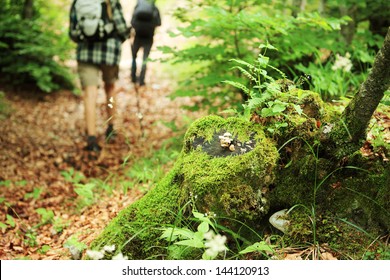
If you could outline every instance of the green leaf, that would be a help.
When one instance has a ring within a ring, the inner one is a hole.
[[[164,239],[168,241],[173,241],[177,239],[177,238],[184,239],[192,239],[194,236],[194,232],[188,229],[184,228],[168,228],[164,230],[163,233],[160,238]]]
[[[198,229],[197,227],[198,232],[205,233],[209,231],[209,225],[208,223],[204,221],[204,223],[203,221],[200,225],[199,223]]]
[[[187,239],[189,240],[184,240],[176,242],[175,244],[178,245],[187,246],[195,248],[203,248],[205,247],[203,241],[198,239]]]
[[[272,105],[272,110],[274,114],[278,114],[282,112],[286,109],[286,104],[276,103],[273,107]]]
[[[243,250],[238,253],[241,254],[245,254],[255,252],[273,252],[273,249],[271,249],[275,246],[267,244],[263,241],[259,242],[257,242],[249,246]]]
[[[293,106],[296,111],[300,116],[303,112],[302,108],[299,106],[301,105],[293,104]]]
[[[272,50],[277,50],[277,48],[272,45],[268,42],[265,44],[260,44],[259,48],[262,49],[264,48]]]
[[[15,227],[16,224],[14,218],[11,216],[7,214],[6,216],[7,222],[11,227]]]
[[[40,216],[41,214],[41,222],[43,223],[47,223],[52,221],[54,217],[54,212],[52,210],[48,210],[43,208],[40,208],[36,209],[36,211]]]
[[[193,211],[193,216],[198,219],[201,220],[203,220],[205,218],[204,214],[197,212]]]
[[[7,225],[1,222],[0,223],[0,229],[4,230],[5,229],[8,227]]]
[[[269,57],[266,57],[262,55],[259,55],[257,60],[260,66],[260,67],[264,67],[265,68],[269,63]]]
[[[51,251],[51,247],[48,245],[43,245],[39,250],[39,252],[42,254],[46,254],[50,249]]]

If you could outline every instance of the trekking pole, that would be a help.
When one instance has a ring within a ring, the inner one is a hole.
[[[143,120],[143,115],[141,110],[140,97],[138,85],[137,86],[136,81],[133,81],[134,89],[136,93],[136,101],[137,111],[136,115],[139,123],[140,131],[141,129],[141,134],[140,139],[144,138],[145,134],[144,128],[142,120]],[[133,47],[133,45],[131,42],[130,45],[131,55],[133,55],[132,51]],[[135,59],[133,56],[133,60]],[[131,38],[131,35],[130,36]]]
[[[145,134],[144,128],[142,120],[143,120],[143,115],[141,109],[140,98],[138,86],[134,82],[134,87],[136,94],[136,99],[137,111],[136,115],[138,120],[140,129],[141,131],[141,135],[140,137],[141,139],[144,138]]]

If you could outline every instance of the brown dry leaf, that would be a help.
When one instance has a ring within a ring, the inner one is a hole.
[[[328,252],[325,252],[320,254],[320,258],[323,260],[337,260],[337,258],[332,255],[332,254]]]
[[[303,260],[301,256],[303,254],[301,253],[297,253],[293,254],[288,254],[282,259],[285,260]]]

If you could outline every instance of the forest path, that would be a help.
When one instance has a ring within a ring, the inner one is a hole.
[[[166,66],[154,61],[148,63],[148,68],[145,87],[139,88],[138,95],[130,81],[130,40],[124,43],[123,48],[117,104],[118,112],[116,124],[119,134],[113,143],[105,143],[103,138],[107,119],[104,92],[99,89],[97,125],[100,143],[103,147],[102,153],[95,156],[83,150],[85,143],[85,135],[84,108],[81,97],[65,91],[49,94],[42,94],[34,92],[6,92],[6,100],[11,110],[10,117],[0,120],[0,218],[2,237],[0,241],[0,259],[28,258],[33,259],[70,259],[69,251],[63,247],[65,241],[76,233],[78,241],[89,244],[112,218],[122,209],[143,195],[137,188],[130,189],[125,195],[119,185],[110,196],[100,197],[97,203],[80,211],[76,209],[77,196],[74,183],[67,181],[62,172],[70,174],[72,170],[82,172],[87,178],[80,182],[85,183],[91,178],[97,178],[104,182],[122,176],[131,166],[133,162],[159,148],[164,140],[174,136],[174,132],[165,126],[164,122],[173,122],[179,126],[184,123],[183,116],[195,117],[200,116],[180,109],[183,104],[189,105],[195,102],[188,98],[170,100],[168,96],[172,90],[172,76]],[[178,43],[169,38],[167,31],[175,25],[169,14],[176,8],[172,5],[169,9],[161,7],[163,25],[157,31],[151,56],[153,60],[162,56],[157,50],[157,46]],[[54,212],[53,222],[41,225],[42,217],[36,212],[40,208]],[[136,1],[121,1],[128,20]],[[74,69],[76,63],[71,61],[70,66]],[[143,116],[140,124],[139,113]]]

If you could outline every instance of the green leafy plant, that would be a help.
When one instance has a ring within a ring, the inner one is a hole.
[[[310,12],[294,15],[294,7],[286,7],[285,1],[273,1],[272,4],[259,0],[245,1],[235,1],[221,0],[217,1],[197,0],[191,0],[187,7],[179,9],[175,12],[175,16],[182,24],[176,32],[172,32],[172,36],[182,36],[190,42],[181,49],[165,46],[160,49],[169,56],[171,63],[176,64],[191,65],[193,72],[185,75],[179,83],[178,89],[170,97],[197,96],[199,101],[190,110],[208,109],[212,112],[217,112],[227,106],[240,107],[240,95],[245,91],[245,87],[237,87],[237,91],[233,91],[220,82],[224,80],[238,82],[245,86],[245,73],[238,71],[233,72],[229,70],[234,64],[233,58],[242,61],[251,61],[258,53],[258,46],[268,41],[279,48],[279,52],[269,54],[275,66],[288,74],[289,79],[294,80],[295,73],[300,76],[299,70],[294,67],[301,62],[305,64],[314,59],[313,55],[321,48],[326,48],[336,53],[340,51],[341,47],[339,32],[342,24],[348,23],[349,17],[336,18],[321,15],[316,12]],[[329,40],[322,40],[325,36]]]
[[[70,170],[65,170],[60,172],[62,176],[63,176],[66,181],[75,184],[80,183],[81,181],[85,179],[85,177],[83,173],[78,171],[76,171],[72,168],[68,169]]]
[[[51,248],[49,245],[43,245],[38,251],[39,253],[45,255],[49,250],[50,252]]]
[[[77,260],[81,259],[82,253],[84,250],[88,248],[88,246],[84,243],[79,241],[77,235],[76,233],[76,235],[72,235],[72,236],[68,238],[64,244],[64,248],[68,248],[72,258],[72,259]]]
[[[0,66],[2,73],[0,79],[3,83],[20,87],[33,86],[44,92],[51,92],[63,88],[73,89],[73,77],[69,71],[64,65],[64,60],[70,56],[71,45],[67,36],[65,25],[59,19],[62,17],[53,15],[53,11],[59,10],[54,5],[38,1],[42,13],[36,12],[34,18],[24,19],[21,15],[20,4],[13,2],[8,5],[2,5],[0,9],[3,16],[0,18]]]
[[[41,221],[38,227],[42,225],[49,224],[47,223],[52,223],[54,218],[54,214],[53,210],[48,210],[44,208],[39,208],[35,210],[41,217]]]
[[[24,196],[25,199],[29,199],[31,198],[35,200],[39,199],[39,198],[41,195],[43,191],[43,189],[41,188],[34,188],[32,192],[30,193],[26,193]]]
[[[36,247],[38,244],[37,237],[37,233],[33,230],[28,230],[24,235],[25,239],[24,240],[24,244],[25,244],[30,247]]]
[[[228,249],[225,247],[226,237],[214,233],[216,230],[216,228],[210,219],[204,215],[200,213],[193,211],[192,213],[194,217],[199,223],[195,231],[191,230],[187,228],[168,228],[164,229],[161,238],[173,243],[174,245],[190,247],[200,249],[204,251],[202,255],[202,259],[215,259],[219,253],[224,252]]]
[[[233,113],[242,117],[247,120],[249,120],[256,116],[263,119],[267,119],[268,122],[267,129],[271,134],[275,134],[288,126],[288,111],[295,111],[299,116],[303,115],[303,111],[299,105],[286,101],[289,95],[288,91],[298,87],[295,83],[287,79],[285,74],[280,70],[270,64],[270,58],[266,56],[267,50],[277,50],[270,43],[260,45],[260,50],[262,50],[254,64],[249,63],[241,60],[233,60],[239,65],[232,67],[240,72],[251,82],[248,86],[241,82],[225,81],[223,82],[242,90],[249,99],[242,105],[242,112],[232,109],[223,111],[226,113]],[[281,78],[277,79],[270,75],[270,70]]]
[[[177,157],[182,146],[176,145],[172,145],[169,141],[163,144],[163,147],[155,151],[149,156],[144,157],[137,160],[130,168],[126,170],[125,174],[128,179],[122,183],[121,181],[122,188],[126,193],[128,189],[135,187],[133,186],[141,187],[141,190],[147,191],[151,185],[157,182],[164,176],[165,172],[164,165],[168,164],[174,161]],[[176,137],[170,140],[173,142],[180,142]]]
[[[65,221],[60,217],[55,217],[53,221],[53,228],[56,233],[60,233],[63,232],[64,228],[68,227],[70,223],[69,221]]]
[[[184,220],[181,212],[178,215],[177,221],[187,226],[180,227],[176,226],[166,227],[162,229],[163,232],[160,238],[169,242],[170,244],[167,249],[171,257],[175,259],[182,259],[184,254],[189,254],[193,257],[197,255],[204,260],[217,259],[241,258],[248,254],[254,253],[263,255],[273,252],[273,246],[268,244],[264,241],[256,242],[252,244],[227,228],[218,223],[215,216],[211,213],[203,214],[196,211],[192,211],[192,218],[189,222]],[[235,249],[229,248],[228,237],[222,234],[222,232],[235,240]],[[244,249],[240,249],[240,246],[236,247],[241,242],[248,246]],[[233,251],[239,248],[237,252]]]
[[[77,203],[77,204],[79,208],[83,208],[91,205],[94,204],[96,196],[94,192],[96,188],[96,184],[94,183],[89,183],[85,184],[75,184],[75,188],[74,191],[78,194]]]

